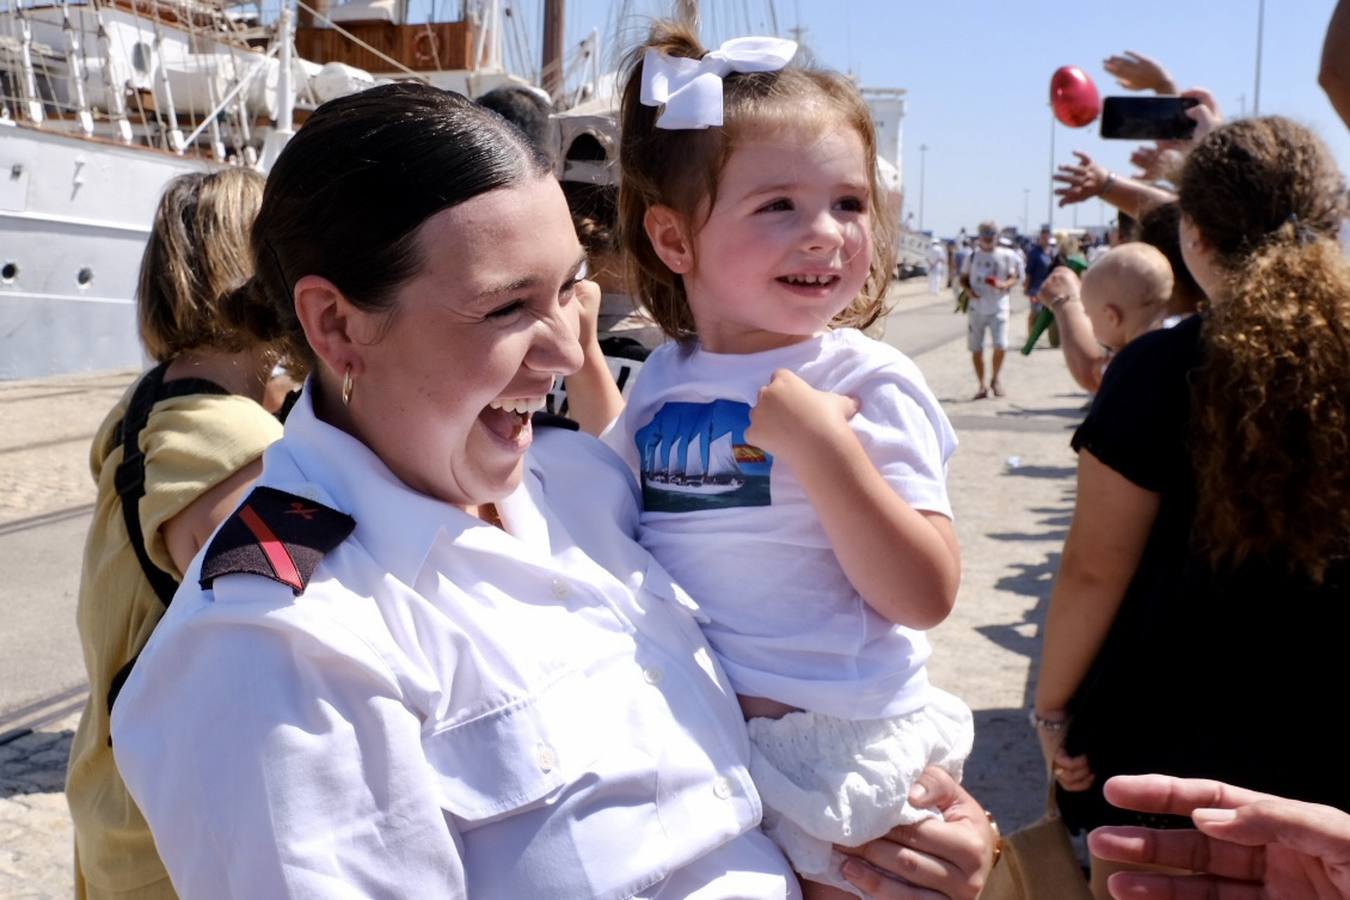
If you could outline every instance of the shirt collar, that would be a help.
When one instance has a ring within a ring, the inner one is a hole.
[[[497,530],[452,505],[409,489],[367,446],[349,434],[317,418],[312,405],[312,382],[307,381],[303,392],[287,418],[282,443],[304,481],[325,492],[330,505],[351,515],[357,522],[353,537],[397,579],[411,585],[437,538],[443,531],[451,542],[480,529]],[[280,489],[287,486],[268,480]]]

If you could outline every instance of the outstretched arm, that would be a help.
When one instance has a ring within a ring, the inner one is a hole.
[[[856,400],[817,390],[788,370],[778,370],[760,393],[745,439],[786,462],[803,485],[848,579],[869,606],[892,622],[921,630],[942,622],[952,609],[959,581],[959,550],[954,530],[947,516],[914,509],[886,482],[847,423],[857,409]]]
[[[1350,0],[1340,0],[1333,13],[1328,28],[1324,43],[1319,74],[1319,83],[1327,95],[1332,105],[1345,124],[1350,128]]]
[[[1107,72],[1116,78],[1118,84],[1125,89],[1134,91],[1151,90],[1158,94],[1175,94],[1177,90],[1175,82],[1159,62],[1135,51],[1128,50],[1121,54],[1109,57],[1104,61],[1103,66]]]
[[[1156,775],[1116,776],[1103,786],[1108,800],[1119,807],[1143,812],[1190,816],[1198,830],[1166,830],[1126,827],[1097,828],[1088,838],[1092,854],[1104,859],[1177,868],[1201,874],[1181,876],[1137,872],[1112,875],[1109,886],[1114,897],[1165,900],[1188,897],[1239,900],[1254,897],[1350,898],[1350,814],[1330,807],[1280,798],[1213,781]]]
[[[1063,185],[1054,191],[1061,198],[1059,205],[1064,206],[1097,197],[1137,219],[1153,207],[1174,201],[1176,197],[1171,192],[1124,177],[1116,176],[1082,152],[1074,151],[1079,163],[1060,165],[1053,179]]]
[[[1069,268],[1061,266],[1053,270],[1043,284],[1039,295],[1041,302],[1050,308],[1055,316],[1061,339],[1061,347],[1068,370],[1077,383],[1087,391],[1096,392],[1100,387],[1106,354],[1096,338],[1090,321],[1081,300],[1081,281]]]

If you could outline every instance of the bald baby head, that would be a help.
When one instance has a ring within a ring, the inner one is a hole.
[[[1164,316],[1173,286],[1173,274],[1167,258],[1157,249],[1149,245],[1135,242],[1117,246],[1100,257],[1084,274],[1082,284],[1082,298],[1097,340],[1104,346],[1116,351],[1135,337],[1157,326]]]

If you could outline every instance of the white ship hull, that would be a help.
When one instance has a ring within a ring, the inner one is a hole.
[[[137,335],[134,295],[140,260],[164,184],[177,175],[206,168],[211,163],[143,147],[128,147],[20,125],[0,125],[0,379],[40,377],[65,372],[140,367],[144,361]]]

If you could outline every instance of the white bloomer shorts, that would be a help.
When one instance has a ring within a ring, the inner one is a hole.
[[[907,800],[912,785],[925,766],[939,765],[959,780],[974,737],[971,711],[958,697],[932,688],[929,704],[913,713],[890,718],[852,721],[810,712],[793,712],[779,719],[755,718],[747,722],[752,746],[750,771],[764,805],[763,829],[782,849],[799,875],[862,896],[859,890],[843,879],[840,868],[845,858],[830,845],[859,846],[882,836],[895,827],[938,815],[934,811],[915,808]]]

